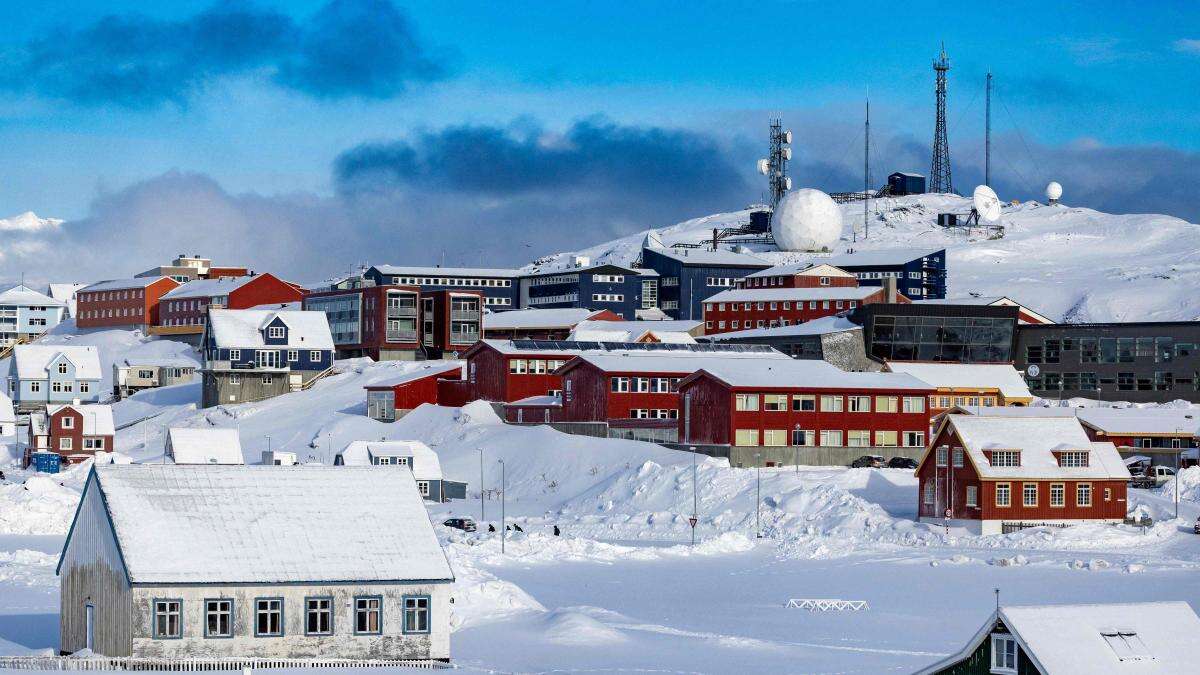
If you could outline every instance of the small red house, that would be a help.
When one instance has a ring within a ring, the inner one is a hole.
[[[248,309],[261,305],[300,302],[305,293],[299,286],[282,280],[269,273],[246,276],[199,279],[181,285],[162,296],[160,301],[159,322],[155,332],[162,334],[199,334],[203,332],[208,308],[221,309]]]
[[[438,380],[445,379],[460,381],[462,377],[463,363],[455,361],[447,362],[429,361],[421,364],[415,369],[386,384],[364,386],[367,392],[367,415],[373,419],[383,422],[393,422],[424,403],[438,405]]]
[[[80,328],[139,327],[145,330],[158,323],[161,297],[181,284],[170,277],[161,276],[101,281],[79,290],[76,294],[76,325]]]
[[[557,394],[561,389],[561,377],[553,373],[571,358],[583,352],[578,349],[546,347],[519,341],[487,339],[479,341],[469,348],[462,356],[466,361],[464,378],[460,381],[443,379],[438,382],[438,400],[440,405],[459,406],[475,400],[485,400],[495,402],[511,402],[530,397]]]
[[[887,449],[924,449],[930,418],[925,401],[933,387],[908,375],[889,373],[847,372],[819,360],[789,360],[748,359],[716,361],[684,379],[679,387],[684,402],[679,421],[680,442],[729,447],[731,465],[754,465],[756,454],[767,465],[790,463],[798,453],[791,448],[862,448],[862,454],[882,454]]]
[[[997,534],[1009,527],[1088,522],[1121,522],[1127,513],[1126,488],[1130,475],[1113,443],[1092,442],[1077,419],[1070,417],[997,417],[953,414],[945,415],[917,468],[920,521],[963,528],[978,534]]]
[[[33,440],[33,448],[26,451],[26,465],[31,452],[52,452],[61,456],[65,463],[75,463],[89,458],[99,451],[112,451],[115,431],[111,407],[106,404],[71,404],[47,405],[44,417],[35,415],[31,419],[30,435]]]

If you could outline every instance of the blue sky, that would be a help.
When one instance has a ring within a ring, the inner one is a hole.
[[[1198,221],[1200,210],[1165,178],[1195,183],[1200,147],[1200,3],[956,3],[932,3],[722,2],[393,3],[383,0],[208,2],[103,2],[7,3],[0,13],[9,35],[0,55],[0,139],[9,169],[0,185],[0,214],[33,210],[103,232],[136,193],[140,210],[170,221],[169,198],[155,203],[155,189],[212,191],[243,219],[247,200],[313,216],[313,208],[364,234],[425,223],[506,232],[530,220],[541,249],[559,245],[552,225],[586,209],[585,227],[598,238],[742,205],[762,193],[752,171],[769,115],[781,115],[797,136],[796,182],[832,190],[858,187],[862,98],[870,89],[876,147],[875,182],[892,170],[927,171],[933,112],[931,61],[943,40],[950,57],[950,133],[957,188],[969,191],[982,163],[983,76],[990,67],[996,76],[994,175],[1003,197],[1032,198],[1051,177],[1065,182],[1068,200],[1114,211],[1163,211]],[[550,190],[550,166],[579,168]],[[645,203],[605,207],[636,192]],[[572,152],[544,152],[546,144],[574,143]],[[511,176],[502,186],[470,177]],[[421,258],[431,251],[406,251],[391,258]],[[355,177],[342,171],[353,152]],[[1115,193],[1105,186],[1123,180],[1129,185]],[[383,162],[362,169],[364,156]],[[278,216],[282,228],[299,217]],[[430,246],[455,247],[452,237]]]

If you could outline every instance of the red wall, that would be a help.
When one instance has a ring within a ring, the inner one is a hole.
[[[396,410],[407,410],[415,408],[424,403],[440,404],[438,382],[440,378],[453,377],[456,371],[448,371],[432,373],[426,376],[390,387],[394,396]],[[388,389],[389,387],[366,387],[370,391],[376,391]]]
[[[156,325],[159,317],[159,300],[162,295],[179,285],[175,280],[164,277],[144,287],[81,292],[77,294],[76,325],[81,328],[88,328],[117,326]],[[116,294],[129,294],[130,298],[113,300],[100,300],[105,296],[116,296]],[[114,316],[92,316],[91,312],[106,313],[112,309]],[[125,316],[115,316],[122,308],[131,314]]]
[[[83,430],[84,422],[82,413],[70,407],[64,407],[48,419],[47,430],[49,434],[48,445],[49,450],[65,457],[73,455],[92,455],[96,451],[91,449],[85,451],[83,441],[84,437]],[[59,450],[59,439],[67,437],[72,439],[71,450]],[[113,448],[113,436],[107,435],[99,437],[104,439],[104,450],[111,452]],[[73,419],[73,427],[69,429],[63,427],[63,420],[69,417]],[[92,439],[98,436],[87,436]]]
[[[842,277],[832,276],[828,277],[829,284],[820,284],[821,275],[783,275],[781,283],[772,284],[769,277],[746,278],[742,287],[751,288],[803,288],[826,287],[859,287],[857,277]]]
[[[278,304],[302,301],[304,292],[288,284],[268,272],[257,276],[249,282],[229,293],[229,303],[226,309],[245,309],[264,304]]]
[[[763,309],[758,309],[759,302],[724,303],[726,310],[722,311],[718,309],[721,303],[705,302],[704,307],[705,334],[713,334],[759,327],[758,321],[763,321],[763,327],[769,327],[772,320],[780,322],[787,320],[791,325],[848,311],[854,306],[883,302],[884,290],[882,288],[860,301],[847,299],[841,300],[816,301],[816,309],[809,309],[811,301],[787,301],[788,309],[784,309],[785,301],[774,301],[775,309],[771,309],[772,301],[762,301]],[[732,321],[739,321],[739,328],[733,328]],[[725,321],[725,327],[721,329],[719,321]],[[744,309],[749,304],[750,310]]]
[[[439,401],[442,394],[459,403],[443,403],[443,405],[458,405],[475,400],[486,400],[496,402],[511,402],[534,396],[546,395],[549,391],[562,389],[562,382],[559,376],[551,373],[541,374],[510,374],[509,361],[515,359],[548,359],[569,360],[570,357],[534,352],[508,355],[501,353],[486,343],[479,342],[465,354],[467,363],[465,384],[444,384],[439,390]]]
[[[604,372],[591,363],[580,360],[563,375],[563,396],[562,421],[598,421],[631,419],[630,411],[634,409],[669,409],[680,410],[681,400],[678,392],[611,392],[611,381],[613,377],[684,378],[691,372]],[[567,396],[567,381],[571,382],[571,394]]]

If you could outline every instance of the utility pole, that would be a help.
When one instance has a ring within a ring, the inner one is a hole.
[[[697,462],[697,455],[695,447],[689,447],[693,457],[693,510],[692,517],[690,521],[691,531],[691,546],[695,546],[695,530],[698,519],[698,485]]]
[[[506,483],[505,464],[503,459],[497,460],[501,466],[502,476],[502,486],[501,490],[502,496],[502,520],[501,524],[502,546],[502,556],[505,552],[505,546],[507,530],[506,521]]]
[[[480,481],[479,485],[480,493],[480,502],[481,516],[479,526],[482,527],[486,519],[485,514],[484,491],[484,452],[482,446],[476,449],[478,449],[480,457]]]
[[[990,69],[986,77],[985,119],[985,176],[984,184],[991,187],[990,172],[991,125],[991,101],[993,81]]]
[[[870,192],[870,164],[869,160],[870,152],[870,123],[869,92],[866,101],[865,132],[864,161],[864,239],[869,238],[869,218]]]
[[[761,468],[762,462],[760,453],[755,453],[756,463],[756,471],[757,475],[756,482],[756,538],[762,538],[761,527]]]

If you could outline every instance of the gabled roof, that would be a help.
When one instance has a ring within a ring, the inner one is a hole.
[[[823,262],[842,268],[861,266],[896,266],[903,265],[917,259],[937,254],[944,254],[944,249],[880,249],[841,254],[823,260]]]
[[[595,310],[584,308],[554,308],[552,309],[527,309],[496,312],[485,314],[483,318],[484,330],[515,329],[570,329],[580,322],[605,313],[609,310]]]
[[[194,428],[172,427],[168,430],[167,451],[176,464],[202,464],[239,465],[245,464],[238,431],[231,428]]]
[[[811,276],[825,276],[847,278],[845,277],[856,278],[854,275],[830,264],[806,261],[797,263],[778,265],[749,274],[745,278],[753,278],[800,275]]]
[[[1161,602],[1024,606],[1004,606],[993,612],[963,649],[919,671],[920,675],[938,673],[969,658],[991,636],[998,621],[1004,625],[1041,674],[1084,674],[1103,673],[1149,675],[1191,672],[1195,670],[1195,655],[1200,649],[1200,619],[1185,601]]]
[[[387,390],[411,382],[425,378],[454,373],[461,379],[463,374],[464,362],[460,361],[451,360],[447,361],[430,361],[422,362],[413,369],[385,382],[363,386],[368,390]]]
[[[1007,398],[1032,398],[1032,394],[1020,373],[1010,364],[973,364],[951,363],[902,362],[890,361],[886,364],[888,369],[894,372],[910,374],[939,388],[946,389],[996,389]]]
[[[111,290],[144,289],[165,279],[170,283],[173,288],[179,286],[178,282],[169,277],[161,276],[151,276],[149,277],[137,277],[125,279],[113,279],[101,281],[87,286],[79,290],[86,292],[91,292]]]
[[[0,390],[0,423],[14,423],[16,418],[13,401],[6,393]]]
[[[130,583],[177,584],[228,583],[451,581],[454,577],[438,541],[411,472],[379,470],[373,467],[172,465],[168,464],[95,465],[87,489],[95,482],[101,491]],[[68,540],[77,534],[75,522]]]
[[[74,298],[75,294],[80,290],[88,286],[88,284],[82,283],[50,283],[48,286],[48,292],[51,297],[64,303]]]
[[[1128,480],[1129,473],[1112,443],[1093,444],[1077,420],[1063,417],[1036,417],[1026,418],[947,415],[933,438],[938,437],[947,426],[959,440],[981,479],[1064,479]],[[993,467],[983,452],[993,450],[1015,450],[1021,452],[1020,467]],[[1072,451],[1090,451],[1088,467],[1061,467],[1053,452]]]
[[[59,404],[47,406],[47,415],[52,416],[66,409],[71,409],[79,413],[82,419],[82,434],[87,435],[111,436],[115,434],[115,428],[111,406],[104,404]]]
[[[567,340],[610,342],[639,342],[649,337],[660,342],[695,343],[696,341],[689,331],[694,330],[701,322],[695,321],[588,321],[581,321],[570,333]]]
[[[46,377],[48,368],[61,355],[74,365],[77,379],[88,380],[100,380],[102,376],[97,349],[93,346],[28,344],[15,346],[13,353],[13,366],[16,370],[19,379],[41,379]]]
[[[301,349],[334,349],[326,313],[321,311],[303,310],[235,310],[213,309],[209,311],[208,329],[219,347],[228,348],[285,347]],[[277,318],[287,324],[287,343],[283,345],[268,345],[265,341],[263,332],[267,326]]]
[[[65,307],[66,303],[20,284],[0,293],[0,305],[31,306],[42,306]]]
[[[660,249],[654,248],[653,252],[687,265],[704,266],[768,268],[772,264],[767,260],[751,254],[722,249],[715,251],[699,248],[672,248]]]
[[[663,373],[687,375],[702,369],[717,369],[727,366],[734,369],[744,366],[747,360],[792,361],[791,357],[780,352],[754,352],[738,353],[720,352],[702,353],[680,352],[653,352],[633,353],[628,352],[619,354],[605,353],[583,353],[557,371],[562,374],[584,362],[590,364],[604,372]]]
[[[382,274],[391,276],[468,277],[513,278],[523,275],[520,270],[507,268],[475,268],[412,266],[378,265],[370,268]]]
[[[1109,436],[1151,436],[1155,435],[1174,436],[1200,436],[1200,410],[1193,408],[1096,408],[1076,408],[1076,414],[1083,424]]]
[[[730,341],[749,338],[796,337],[814,335],[820,335],[855,330],[861,330],[862,326],[851,321],[844,316],[834,315],[819,318],[804,322],[771,328],[760,328],[713,334],[704,336],[702,341],[713,342]]]
[[[339,454],[345,466],[373,466],[375,457],[408,457],[412,474],[416,480],[442,480],[443,476],[438,455],[423,442],[415,440],[359,441],[348,443]]]
[[[226,295],[239,288],[266,275],[255,275],[256,276],[221,277],[210,279],[196,279],[182,284],[163,295],[161,299],[167,300],[185,298],[203,298]]]
[[[835,300],[851,300],[860,301],[882,292],[881,287],[845,287],[823,286],[823,287],[773,288],[741,288],[722,291],[704,300],[706,304],[725,302],[816,301]]]
[[[701,376],[708,375],[732,387],[797,388],[867,390],[871,389],[931,391],[933,387],[909,375],[883,372],[856,372],[844,371],[823,360],[799,360],[788,358],[783,360],[751,359],[735,361],[727,360],[702,367],[698,372],[684,379],[683,384]]]

